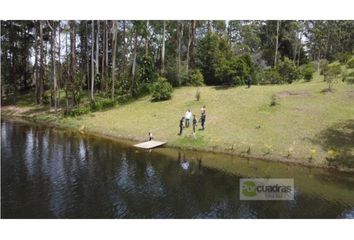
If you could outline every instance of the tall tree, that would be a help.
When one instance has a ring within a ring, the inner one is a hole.
[[[76,89],[76,21],[72,20],[70,22],[70,68],[70,77],[69,86],[74,104],[78,104],[76,96],[76,91],[79,89]]]
[[[42,104],[43,104],[43,99],[44,87],[43,89],[44,81],[44,52],[43,47],[44,49],[43,40],[43,21],[40,21],[40,57],[40,79],[39,86],[40,84],[39,91],[39,103]]]
[[[275,50],[274,65],[275,67],[277,64],[278,53],[279,43],[279,33],[280,21],[278,20],[276,24],[277,24],[276,29],[276,41]]]
[[[112,36],[113,34],[112,41],[113,50],[112,55],[112,78],[111,93],[111,97],[112,101],[114,101],[115,87],[116,69],[116,60],[117,42],[117,21],[115,20],[113,21],[112,30]]]
[[[100,75],[99,70],[99,44],[100,28],[100,22],[98,19],[97,23],[97,27],[96,42],[96,54],[95,65],[96,67],[95,72],[95,76],[98,77]]]
[[[182,21],[177,21],[177,68],[177,73],[178,85],[181,86],[181,79],[180,75],[181,67],[181,50],[183,34],[183,28],[184,26]]]
[[[165,50],[166,34],[166,22],[167,21],[163,20],[163,25],[162,42],[161,59],[161,69],[160,73],[163,77],[165,73]]]
[[[94,68],[94,20],[92,20],[92,25],[91,44],[91,86],[90,97],[91,101],[94,101],[94,81],[95,77]],[[97,67],[97,64],[96,65]]]
[[[49,26],[51,30],[51,70],[52,76],[53,90],[53,94],[51,91],[51,100],[53,95],[54,95],[54,103],[55,111],[57,111],[58,95],[57,79],[56,72],[56,57],[55,59],[56,51],[56,26],[54,25],[52,26],[48,20],[48,26]]]

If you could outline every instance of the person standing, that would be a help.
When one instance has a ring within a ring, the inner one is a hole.
[[[250,75],[247,80],[248,89],[249,88],[250,88],[252,83],[252,79]]]
[[[192,114],[190,110],[189,108],[185,114],[185,118],[186,128],[188,128],[190,124],[190,121]]]
[[[193,123],[192,127],[193,125],[193,135],[195,135],[195,132],[197,124],[197,119],[195,115],[193,115],[193,120],[192,125]]]
[[[206,108],[204,105],[201,109],[201,122],[202,130],[206,129],[205,128],[206,114]]]
[[[149,135],[149,141],[152,141],[154,138],[152,132],[149,132],[148,137]]]
[[[180,130],[179,135],[182,135],[184,124],[184,117],[182,117],[179,124]]]

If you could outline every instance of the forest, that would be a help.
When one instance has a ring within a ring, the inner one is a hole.
[[[290,84],[301,79],[311,81],[314,71],[322,71],[331,86],[331,79],[340,75],[340,67],[332,68],[328,67],[330,63],[337,61],[350,67],[354,67],[353,51],[354,47],[354,21],[311,21],[279,20],[255,21],[231,20],[226,21],[216,20],[88,20],[52,21],[37,20],[15,21],[1,21],[1,96],[3,105],[15,103],[18,96],[25,94],[33,95],[33,103],[48,106],[57,110],[62,108],[64,114],[73,115],[85,113],[91,110],[99,109],[119,103],[124,103],[152,93],[152,101],[169,99],[174,88],[184,86],[218,85],[231,87],[244,85],[249,78],[253,84],[259,85],[274,84]],[[349,76],[343,76],[343,81],[353,82],[353,73]]]

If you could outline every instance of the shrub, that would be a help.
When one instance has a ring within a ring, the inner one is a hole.
[[[277,105],[278,103],[278,96],[277,98],[276,94],[274,94],[271,96],[271,100],[270,105],[272,107]]]
[[[99,99],[101,100],[96,100],[91,102],[91,109],[95,111],[98,111],[106,108],[113,107],[115,104],[115,102],[110,99]]]
[[[322,75],[324,75],[324,71],[325,71],[329,63],[328,60],[324,59],[322,59],[322,61],[321,59],[319,63],[320,73]]]
[[[129,94],[124,94],[117,97],[117,102],[120,104],[124,104],[129,102],[133,100],[133,97]]]
[[[338,52],[340,53],[336,53],[334,57],[336,61],[337,59],[340,63],[344,64],[346,63],[350,60],[351,56],[351,53],[349,52]]]
[[[285,83],[291,83],[296,80],[300,78],[300,72],[293,61],[286,57],[285,56],[284,60],[279,62],[276,68],[282,78],[282,82]]]
[[[167,82],[166,78],[162,77],[159,77],[157,81],[157,82],[154,83],[152,87],[152,101],[160,101],[167,100],[171,98],[173,89],[171,84],[168,82]]]
[[[328,65],[324,71],[324,81],[326,81],[328,85],[328,90],[331,91],[332,91],[332,88],[333,84],[337,82],[340,77],[342,73],[341,69],[341,65],[339,64],[334,64],[332,65]]]
[[[350,84],[354,84],[354,72],[351,72],[351,73],[344,76],[343,77],[343,81],[345,81]]]
[[[315,73],[315,69],[313,65],[313,64],[309,63],[310,64],[306,64],[301,70],[301,74],[302,74],[304,79],[306,80],[304,81],[311,81],[311,80],[313,77],[314,71]]]
[[[75,107],[71,109],[66,112],[65,113],[66,116],[78,116],[89,113],[90,111],[90,107],[88,106],[82,106],[80,107]]]
[[[186,82],[186,85],[191,86],[202,86],[204,83],[204,78],[200,70],[199,69],[195,69],[190,72]]]
[[[261,82],[264,84],[278,84],[282,83],[282,79],[279,73],[276,69],[272,68],[264,71],[264,80]]]
[[[217,79],[218,79],[220,83],[230,85],[242,85],[250,74],[250,68],[247,63],[244,57],[233,57],[229,60],[225,60],[221,61],[215,69],[215,75]]]
[[[196,96],[196,100],[199,101],[201,96],[200,90],[201,89],[197,88],[195,96]]]
[[[354,58],[350,59],[347,63],[347,67],[350,68],[354,68]]]
[[[150,56],[143,56],[140,60],[141,67],[139,71],[140,81],[140,82],[145,83],[153,83],[156,79],[158,76],[157,72],[152,59]]]

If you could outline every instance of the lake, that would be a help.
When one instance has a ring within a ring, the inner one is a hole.
[[[161,148],[148,151],[132,147],[131,143],[84,135],[66,130],[13,121],[1,120],[1,218],[95,218],[250,218],[354,218],[354,174],[337,172],[324,169],[306,167],[237,157],[225,154],[207,153],[166,148]],[[291,201],[239,201],[239,180],[246,177],[275,178],[293,178],[295,187],[295,199]]]

